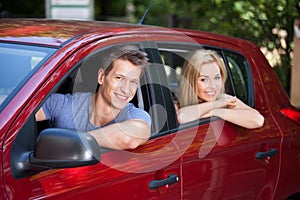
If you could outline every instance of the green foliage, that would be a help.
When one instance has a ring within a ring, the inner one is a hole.
[[[32,0],[28,1],[24,0],[16,0],[12,1],[6,0],[1,0],[0,5],[0,9],[1,15],[6,12],[5,17],[15,17],[22,18],[20,17],[39,18],[43,18],[45,15],[45,1],[43,0]]]
[[[164,26],[165,27],[172,26],[203,30],[241,38],[249,40],[262,47],[266,47],[270,51],[277,50],[280,54],[280,62],[274,68],[289,94],[290,68],[291,55],[293,44],[293,24],[295,19],[300,17],[300,0],[204,0],[104,0],[94,0],[95,4],[95,19],[106,20],[125,21],[133,23],[137,23],[142,17],[147,8],[152,2],[152,6],[149,13],[143,24]],[[14,3],[8,0],[1,0],[0,5],[0,11],[9,11],[11,17],[45,17],[45,0],[36,0],[27,1],[25,0],[14,0]]]
[[[180,0],[175,0],[171,1],[165,0],[155,1],[156,6],[152,8],[147,19],[147,24],[161,25],[166,26],[166,22],[162,23],[162,16],[176,15],[178,19],[177,27],[183,27],[213,32],[245,39],[249,40],[262,47],[266,47],[270,51],[277,50],[281,59],[274,68],[282,82],[282,83],[289,94],[290,80],[290,69],[291,55],[293,44],[293,24],[295,19],[300,17],[299,9],[300,5],[299,0],[254,0],[188,0],[184,1]]]
[[[150,11],[145,19],[144,24],[158,25],[161,26],[168,26],[168,17],[174,13],[176,4],[173,0],[161,0],[157,1],[153,0],[133,0],[133,4],[136,6],[136,10],[135,14],[136,18],[136,22],[137,22],[141,19],[145,12],[148,7],[151,7]]]

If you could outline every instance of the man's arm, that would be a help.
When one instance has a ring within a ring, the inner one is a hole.
[[[151,129],[149,125],[145,121],[138,119],[133,119],[118,123],[117,123],[95,130],[89,132],[96,140],[98,142],[99,146],[114,149],[134,149],[140,145],[145,143],[150,137]]]

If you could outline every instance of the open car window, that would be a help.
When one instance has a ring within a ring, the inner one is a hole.
[[[98,80],[98,72],[100,68],[105,68],[110,63],[106,63],[108,57],[110,52],[115,48],[115,44],[107,47],[101,48],[100,50],[96,50],[81,60],[75,65],[72,68],[65,76],[60,82],[60,83],[53,88],[52,92],[48,94],[46,100],[45,98],[44,103],[50,95],[54,93],[63,94],[87,93],[96,93],[99,87]],[[145,90],[145,86],[143,86],[145,81],[144,72],[141,77],[141,81],[137,89],[137,91],[134,97],[130,102],[134,104],[136,108],[137,107],[147,111],[145,107],[145,103],[147,103],[147,98],[142,90]],[[40,132],[45,129],[52,127],[52,122],[46,121],[41,121],[37,122],[38,132]],[[139,44],[133,43],[127,43],[131,45],[139,46]]]
[[[225,84],[225,93],[234,96],[236,96],[249,106],[253,106],[253,97],[252,78],[251,73],[248,62],[245,57],[238,53],[224,49],[215,47],[205,46],[194,44],[185,44],[179,43],[177,44],[162,43],[158,44],[160,55],[162,59],[165,71],[167,75],[169,87],[173,94],[173,98],[176,103],[176,101],[178,96],[181,91],[179,87],[181,79],[183,78],[182,74],[182,70],[184,63],[188,61],[189,55],[195,51],[201,49],[207,49],[216,51],[221,57],[227,69],[227,78]]]

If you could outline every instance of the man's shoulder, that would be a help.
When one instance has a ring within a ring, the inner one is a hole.
[[[52,94],[51,94],[47,101],[48,104],[52,104],[56,102],[61,104],[63,105],[67,104],[71,104],[73,102],[83,102],[89,99],[90,95],[90,93],[79,93],[69,94],[71,93],[66,94],[54,93]]]
[[[132,109],[137,108],[133,103],[128,103],[127,106],[129,108],[134,108]]]
[[[92,93],[74,93],[73,95],[72,93],[72,98],[75,99],[80,99],[85,100],[90,98],[91,94]]]
[[[138,107],[137,107],[132,103],[128,103],[126,107],[124,108],[126,109],[130,112],[131,111],[137,111],[146,112],[146,111]]]
[[[130,116],[128,117],[132,119],[136,118],[141,119],[145,121],[150,125],[151,123],[151,119],[149,113],[142,109],[135,106],[134,104],[130,103],[127,106],[127,110],[128,110],[127,114]]]
[[[55,100],[59,100],[58,101],[70,99],[72,98],[72,95],[68,93],[69,94],[54,93],[49,96],[50,101],[53,100],[51,101]]]
[[[72,94],[72,103],[74,108],[82,107],[83,106],[87,104],[89,104],[90,100],[91,93],[76,93]]]

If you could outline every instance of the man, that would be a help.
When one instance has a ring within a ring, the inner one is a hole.
[[[53,123],[54,127],[74,129],[81,131],[89,132],[96,140],[100,147],[104,147],[114,149],[133,149],[147,141],[150,136],[150,132],[151,120],[149,114],[143,110],[135,107],[130,102],[133,98],[139,85],[139,81],[143,68],[149,63],[145,53],[132,46],[122,46],[115,49],[110,55],[106,63],[108,63],[106,69],[100,68],[98,72],[98,79],[99,89],[95,94],[87,93],[76,93],[73,95],[52,94],[47,100],[40,110],[36,114],[36,121],[49,120]]]

